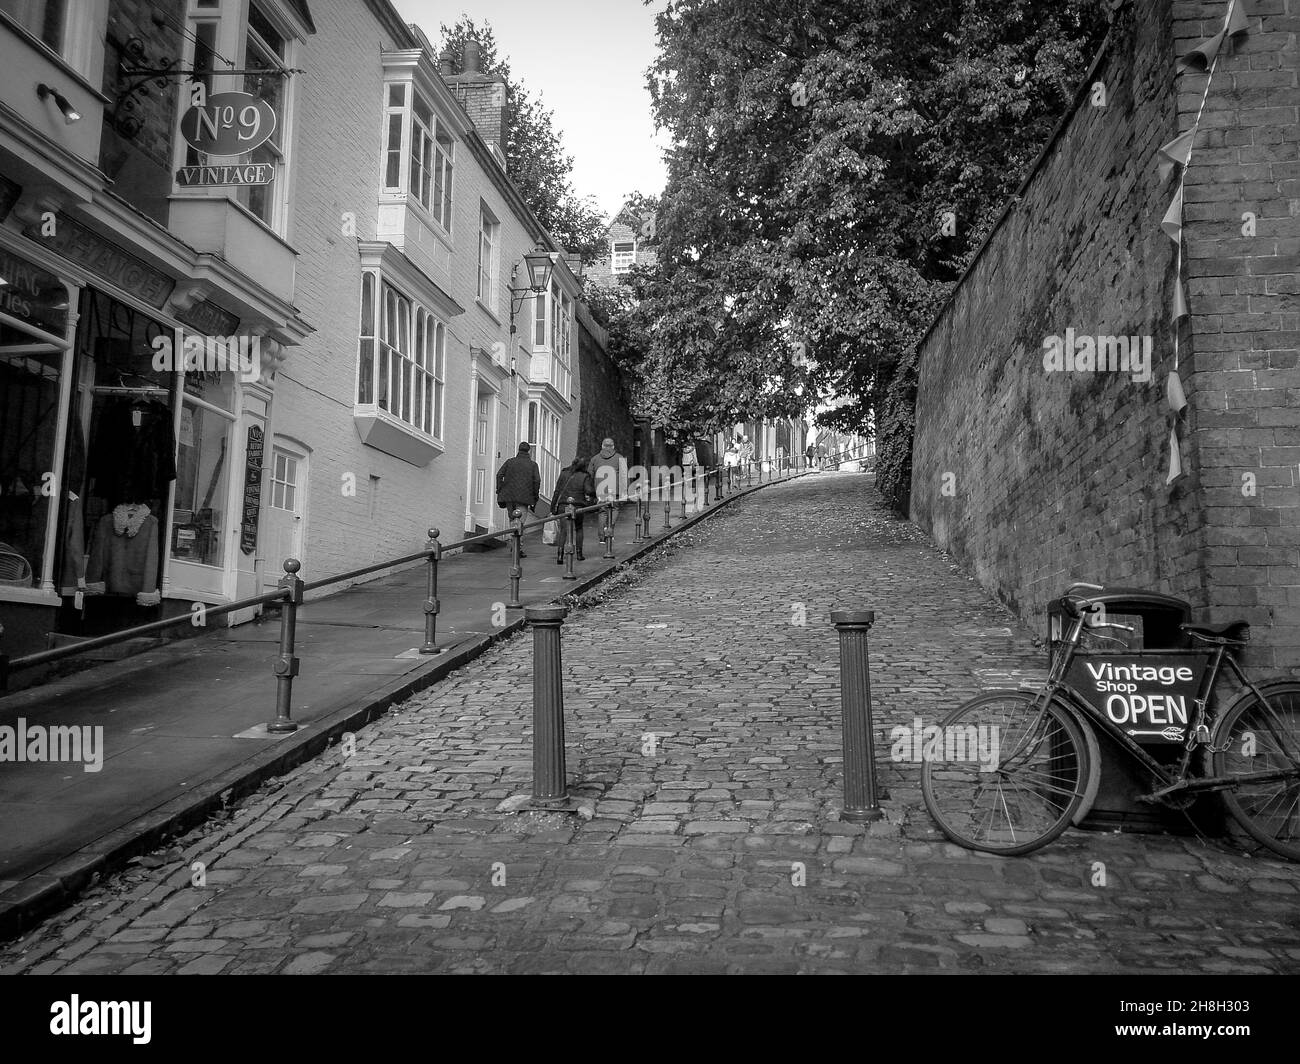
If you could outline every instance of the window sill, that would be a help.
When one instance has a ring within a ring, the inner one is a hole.
[[[404,422],[379,407],[372,405],[354,406],[353,420],[357,433],[363,444],[418,467],[424,467],[445,452],[445,447],[441,442]]]
[[[35,605],[59,607],[62,603],[62,598],[56,593],[43,590],[35,587],[23,588],[4,585],[0,585],[0,602],[17,603]]]

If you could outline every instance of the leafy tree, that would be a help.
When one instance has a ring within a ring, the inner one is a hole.
[[[655,276],[635,280],[648,330],[647,375],[661,374],[659,416],[679,422],[707,421],[724,415],[774,416],[833,397],[847,400],[820,416],[823,423],[847,431],[868,431],[874,417],[894,489],[907,482],[915,379],[901,379],[886,407],[891,382],[1067,106],[1105,27],[1104,0],[826,0],[796,6],[759,0],[670,0],[656,21],[660,52],[647,77],[658,123],[671,134],[668,181],[659,213],[660,262]]]
[[[480,70],[502,76],[506,81],[511,112],[507,127],[505,153],[510,176],[541,223],[566,250],[590,262],[604,252],[604,216],[592,197],[578,197],[571,184],[573,157],[564,151],[561,135],[554,126],[554,112],[545,108],[540,97],[533,97],[522,81],[513,78],[508,58],[500,56],[494,32],[488,21],[477,23],[465,14],[453,26],[441,25],[441,50],[450,55],[453,72],[462,72],[465,42],[475,40],[480,46]]]

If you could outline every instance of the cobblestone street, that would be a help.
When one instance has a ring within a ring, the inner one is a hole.
[[[946,844],[926,815],[919,792],[920,765],[888,763],[890,725],[936,716],[985,687],[1003,686],[1046,660],[1030,633],[914,530],[882,509],[866,475],[822,474],[765,490],[720,511],[572,611],[562,633],[570,784],[596,801],[594,816],[496,812],[501,800],[530,789],[531,636],[511,639],[358,734],[352,755],[338,745],[175,844],[91,889],[79,903],[0,951],[0,973],[497,973],[1300,972],[1300,868],[1215,840],[1073,831],[1030,858],[989,858]],[[837,821],[842,798],[837,640],[827,616],[832,609],[876,609],[870,666],[886,819],[866,828]],[[206,885],[193,886],[193,863],[203,862]]]

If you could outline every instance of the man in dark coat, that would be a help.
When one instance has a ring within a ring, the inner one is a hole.
[[[588,469],[588,462],[577,456],[573,462],[560,472],[552,498],[552,513],[565,513],[570,497],[576,510],[592,504],[596,497],[595,481]],[[584,560],[583,550],[584,540],[584,514],[576,514],[574,520],[574,544],[577,560]],[[567,520],[560,520],[558,524],[557,545],[557,564],[563,564],[565,546],[567,538]]]
[[[506,508],[507,523],[511,520],[514,508],[534,509],[539,499],[541,482],[539,466],[530,458],[530,446],[528,442],[520,442],[517,456],[506,461],[497,472],[496,479],[497,505]],[[520,556],[526,556],[521,548]]]

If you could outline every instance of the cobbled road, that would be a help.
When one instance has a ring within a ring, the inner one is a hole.
[[[574,790],[595,800],[594,815],[496,811],[503,799],[530,790],[531,636],[514,638],[356,735],[353,752],[339,744],[159,853],[136,861],[27,936],[0,949],[0,971],[47,973],[389,973],[1254,972],[1300,972],[1300,868],[1224,842],[1181,837],[1072,831],[1042,852],[1015,860],[976,855],[945,842],[921,805],[918,764],[889,762],[888,728],[920,716],[928,722],[983,688],[1007,685],[1045,665],[1031,634],[907,523],[884,512],[867,476],[824,473],[762,491],[719,512],[587,599],[562,628],[569,774]],[[838,644],[827,614],[837,608],[877,610],[871,641],[872,692],[886,819],[865,827],[841,822]],[[206,885],[193,886],[195,861],[205,866]]]

